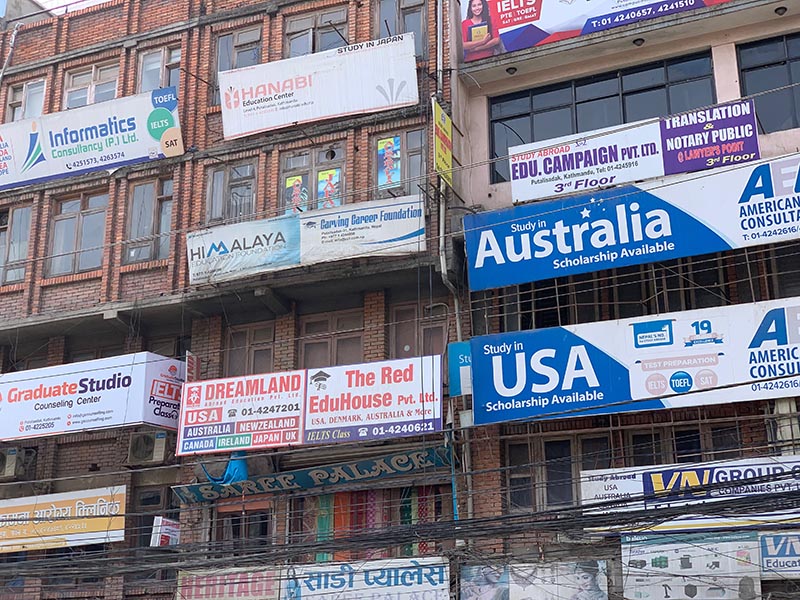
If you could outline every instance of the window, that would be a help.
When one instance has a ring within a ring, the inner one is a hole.
[[[165,337],[151,338],[147,340],[147,351],[163,356],[175,358],[184,359],[187,351],[190,351],[191,345],[191,336],[167,336]]]
[[[134,497],[134,511],[135,533],[134,544],[137,570],[129,575],[128,580],[174,580],[176,573],[174,569],[163,569],[159,568],[163,561],[164,548],[158,547],[151,548],[150,543],[155,517],[159,516],[173,520],[179,520],[179,506],[175,504],[175,498],[169,488],[143,488],[137,490]]]
[[[217,42],[217,71],[221,72],[255,65],[261,63],[261,27],[255,27],[219,36]],[[220,95],[218,84],[214,90],[213,105],[220,104]]]
[[[626,454],[627,464],[634,466],[645,466],[656,465],[665,463],[664,455],[662,445],[662,436],[660,432],[632,432],[630,435],[629,449]]]
[[[180,80],[180,68],[181,52],[180,48],[162,48],[141,54],[139,85],[139,92],[147,92],[160,88],[173,86],[178,88]]]
[[[508,162],[505,158],[510,147],[655,117],[660,117],[709,105],[714,102],[714,92],[711,53],[706,53],[659,62],[546,87],[529,90],[490,99],[491,158],[496,160],[492,164],[492,183],[510,181]]]
[[[336,207],[343,203],[344,191],[344,152],[340,146],[335,145],[323,150],[306,151],[290,154],[283,157],[283,186],[281,194],[285,214],[296,214],[310,210]]]
[[[114,345],[110,346],[104,346],[99,348],[95,348],[87,350],[70,350],[67,359],[67,363],[74,363],[78,362],[122,355],[124,353],[124,349],[122,345]]]
[[[546,280],[510,287],[504,291],[503,320],[504,331],[517,331],[596,321],[601,320],[602,316],[598,290],[599,284],[596,274],[587,274]]]
[[[310,316],[302,318],[300,324],[301,335],[300,342],[300,355],[302,368],[316,368],[359,363],[363,361],[363,314],[360,310],[337,313],[320,316]]]
[[[164,179],[134,185],[132,189],[132,199],[130,205],[128,240],[125,245],[124,260],[128,263],[166,258],[169,256],[172,207],[173,179]]]
[[[44,585],[56,587],[63,587],[75,589],[84,586],[90,586],[94,589],[99,589],[103,584],[104,573],[102,569],[108,559],[105,544],[91,544],[77,547],[62,547],[46,550],[46,559],[57,564],[70,564],[72,569],[55,569],[55,575],[44,578]]]
[[[18,282],[24,279],[28,254],[28,242],[30,234],[31,218],[31,206],[0,210],[0,273],[2,273],[2,284],[8,284]]]
[[[274,543],[274,513],[270,501],[252,501],[246,511],[242,509],[241,504],[237,507],[230,505],[219,506],[213,522],[213,539],[218,543],[214,546],[229,555],[245,554]]]
[[[425,167],[423,149],[425,141],[425,133],[424,129],[419,129],[381,136],[376,141],[376,177],[379,197],[385,197],[414,194],[420,189],[416,186],[423,185],[421,179],[425,172]]]
[[[118,72],[118,64],[107,64],[74,71],[66,74],[65,81],[66,109],[74,108],[111,100],[116,97]]]
[[[285,25],[286,37],[284,56],[287,58],[300,56],[346,46],[348,31],[347,25],[348,13],[347,6],[311,15],[288,17]]]
[[[625,450],[626,464],[630,466],[646,466],[673,463],[699,463],[712,460],[725,460],[738,458],[742,454],[740,428],[736,422],[710,425],[698,424],[685,426],[681,425],[644,431],[632,431],[628,433]]]
[[[256,175],[254,160],[226,166],[217,166],[210,170],[208,186],[207,222],[242,220],[252,216],[255,209],[255,197]]]
[[[741,71],[741,87],[743,95],[748,96],[759,94],[755,99],[756,113],[760,131],[768,133],[800,127],[800,84],[800,34],[794,34],[741,45],[738,49],[739,67]]]
[[[22,594],[24,590],[25,578],[15,572],[17,567],[16,563],[20,563],[24,562],[28,559],[27,552],[13,552],[0,554],[0,565],[3,567],[0,570],[0,592],[4,592],[10,594]]]
[[[230,377],[271,372],[273,368],[274,334],[274,322],[232,328],[228,336],[228,343],[226,355],[226,375]]]
[[[796,243],[776,245],[770,249],[771,257],[765,263],[772,275],[771,279],[772,297],[779,298],[791,297],[800,295],[800,262],[797,258],[800,254],[800,245]],[[753,264],[752,268],[757,272],[758,267]]]
[[[403,304],[392,307],[390,316],[391,358],[396,359],[424,356],[444,355],[447,337],[447,306],[440,304],[422,307],[416,304]]]
[[[9,89],[8,109],[6,115],[6,122],[17,121],[41,116],[43,112],[45,84],[45,80],[36,80],[13,86]]]
[[[108,202],[108,193],[85,193],[78,197],[61,200],[56,203],[51,246],[52,250],[49,262],[49,275],[54,276],[85,271],[99,268],[102,262],[105,226],[106,209]]]
[[[382,38],[403,33],[413,33],[415,40],[415,54],[419,57],[424,57],[426,53],[426,30],[425,25],[427,21],[425,13],[425,0],[378,0],[379,4],[378,16],[379,20],[378,27],[378,37]]]

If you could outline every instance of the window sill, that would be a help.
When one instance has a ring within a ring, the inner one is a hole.
[[[136,581],[134,582],[126,583],[126,596],[142,596],[149,597],[156,594],[172,594],[176,591],[174,585],[163,581]]]
[[[169,259],[158,259],[156,260],[152,260],[137,262],[125,265],[120,268],[120,273],[124,274],[132,272],[161,269],[168,267]]]
[[[99,269],[91,271],[74,274],[63,275],[44,279],[40,282],[40,286],[43,287],[90,280],[94,279],[98,279],[102,277],[103,273],[102,269]]]
[[[221,113],[221,104],[216,104],[218,105],[214,105],[207,107],[207,114],[212,114]]]
[[[22,291],[26,288],[24,283],[14,283],[12,284],[0,285],[0,295],[7,293],[13,293]]]

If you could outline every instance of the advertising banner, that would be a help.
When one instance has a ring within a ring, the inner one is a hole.
[[[250,221],[191,232],[187,234],[187,254],[191,284],[214,283],[240,278],[264,272],[284,269],[361,256],[379,256],[402,255],[426,250],[424,204],[420,196],[407,196],[346,205],[264,220]]]
[[[466,216],[464,221],[470,288],[474,291],[602,270],[792,240],[800,236],[800,153],[719,170],[701,176],[687,175],[650,181],[637,187],[625,186],[588,195],[527,204],[509,209]]]
[[[701,109],[657,120],[587,132],[581,134],[513,147],[509,152],[513,203],[607,187],[668,175],[687,173],[760,159],[754,102],[750,99]]]
[[[239,498],[249,495],[311,489],[323,486],[327,488],[342,485],[365,484],[376,480],[423,473],[429,474],[452,463],[449,447],[439,446],[378,457],[293,471],[286,471],[273,475],[268,475],[228,484],[220,484],[211,482],[173,487],[173,491],[182,503],[191,504],[210,502],[227,498]]]
[[[4,374],[0,386],[0,438],[6,440],[35,438],[89,430],[145,423],[173,430],[177,428],[181,389],[184,379],[184,367],[183,362],[146,352]]]
[[[754,599],[762,597],[758,559],[758,541],[756,532],[741,532],[725,534],[622,536],[622,579],[625,598],[684,598],[702,600],[718,598]]]
[[[449,395],[456,396],[472,394],[472,384],[471,355],[470,342],[454,342],[448,344],[448,373]]]
[[[461,568],[461,600],[501,599],[506,600],[608,600],[608,580],[607,565],[605,561],[585,560],[576,562],[560,562],[554,563],[465,566]]]
[[[564,2],[560,0],[477,0],[462,3],[462,39],[463,61],[468,62],[549,43],[611,29],[644,20],[657,18],[725,3],[731,0],[595,0],[583,3]]]
[[[761,564],[761,579],[795,579],[800,578],[800,534],[794,533],[786,534],[763,534],[759,536]]]
[[[777,493],[800,492],[800,456],[771,456],[763,458],[733,460],[710,463],[662,465],[623,469],[590,470],[581,472],[581,502],[587,512],[598,513],[655,510],[687,506],[680,516],[672,519],[660,518],[653,523],[641,526],[649,531],[684,531],[736,527],[750,527],[773,523],[778,524],[800,523],[800,516],[794,511],[763,513],[756,508]],[[753,497],[753,507],[735,514],[730,511],[707,515],[691,515],[690,506],[745,497]],[[628,524],[628,532],[639,527],[634,524]]]
[[[217,569],[206,571],[178,571],[177,592],[176,597],[182,600],[279,600],[281,572],[280,567],[259,566],[255,572],[245,569]]]
[[[126,486],[115,486],[64,493],[0,500],[0,553],[20,552],[124,541],[126,501]]]
[[[449,564],[447,559],[439,557],[419,557],[413,559],[401,558],[372,561],[361,561],[350,563],[334,563],[286,567],[281,578],[281,599],[326,600],[362,600],[366,598],[423,598],[431,600],[450,600]]]
[[[441,355],[371,363],[257,375],[187,383],[184,392],[185,401],[181,412],[178,442],[178,455],[220,452],[308,444],[371,440],[411,436],[440,431],[442,424],[442,396]]]
[[[451,187],[453,187],[453,177],[452,170],[453,166],[452,121],[451,119],[438,103],[434,97],[432,99],[434,130],[434,162],[436,171],[446,182]]]
[[[696,406],[795,396],[800,388],[800,333],[800,297],[611,321],[476,337],[471,340],[475,424],[485,424],[532,418],[580,416]]]
[[[182,155],[184,150],[177,110],[177,91],[173,87],[104,102],[100,110],[95,106],[86,106],[26,120],[0,125],[0,190],[96,171],[113,169],[126,165]]]
[[[382,111],[419,103],[414,39],[412,34],[404,34],[355,44],[335,49],[219,73],[220,89],[223,95],[222,110],[224,139],[233,139],[279,128],[321,120]]]
[[[174,519],[170,519],[159,515],[154,518],[150,542],[150,547],[157,547],[177,545],[180,543],[180,521]]]

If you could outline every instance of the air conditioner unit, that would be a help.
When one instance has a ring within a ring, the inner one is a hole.
[[[161,463],[167,458],[170,447],[169,439],[173,440],[172,444],[174,447],[174,437],[164,431],[153,431],[151,432],[138,432],[132,434],[129,447],[128,459],[127,463],[130,465],[137,465]]]
[[[0,450],[0,481],[13,481],[24,471],[24,467],[21,454],[17,448],[4,448]]]

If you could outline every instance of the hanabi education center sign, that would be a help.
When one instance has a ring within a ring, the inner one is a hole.
[[[332,118],[369,113],[415,105],[419,102],[414,38],[412,33],[354,44],[331,50],[219,73],[222,102],[224,139],[233,139],[283,127]]]
[[[442,426],[442,400],[441,355],[407,359],[194,382],[185,384],[178,439],[178,455],[209,453],[296,445],[360,441],[412,436],[440,431]]]
[[[177,110],[178,103],[176,89],[172,87],[105,102],[102,107],[88,106],[7,124],[0,126],[0,190],[95,171],[113,169],[125,165],[182,155],[184,150]]]
[[[144,423],[170,429],[176,429],[179,412],[181,387],[184,380],[184,367],[183,362],[147,352],[4,374],[0,380],[0,439],[8,440],[56,435],[66,433]]]

